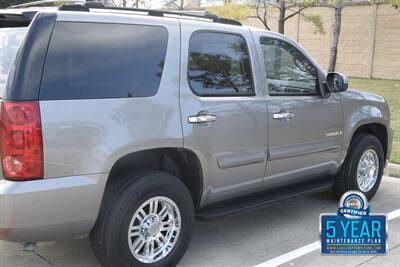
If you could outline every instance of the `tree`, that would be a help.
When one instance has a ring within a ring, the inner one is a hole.
[[[240,21],[250,16],[251,14],[251,7],[247,5],[243,5],[228,3],[227,3],[222,6],[218,6],[208,7],[207,10],[208,11],[221,17],[228,18]]]
[[[336,0],[335,7],[335,18],[333,26],[331,43],[330,50],[330,57],[328,69],[328,72],[332,72],[335,70],[337,57],[337,52],[339,40],[341,25],[341,14],[343,6],[343,4],[342,0]]]
[[[392,3],[393,8],[399,11],[400,11],[400,0],[391,0],[391,5]]]
[[[321,17],[318,15],[307,15],[301,12],[306,9],[318,6],[319,1],[315,0],[306,0],[300,1],[294,0],[277,0],[276,2],[272,0],[258,0],[256,7],[257,18],[261,21],[266,29],[271,30],[268,21],[269,16],[268,12],[271,8],[275,8],[279,10],[278,25],[278,32],[284,35],[285,29],[285,22],[289,19],[297,15],[301,15],[303,17],[308,21],[312,22],[316,28],[318,32],[322,34],[325,33]],[[288,16],[287,11],[292,11]]]
[[[184,10],[185,6],[185,1],[183,0],[164,0],[163,3],[164,1],[163,9],[167,9],[176,10],[176,9],[180,10]]]

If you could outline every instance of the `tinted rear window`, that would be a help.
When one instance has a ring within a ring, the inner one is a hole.
[[[129,25],[118,24],[62,22],[56,24],[50,44],[45,66],[40,93],[40,99],[48,100],[63,99],[111,98],[142,97],[155,95],[160,84],[167,48],[168,34],[166,28],[155,26]]]
[[[14,27],[12,28],[0,28],[0,98],[2,98],[4,92],[11,66],[14,60],[18,49],[27,31],[27,27],[18,28]]]

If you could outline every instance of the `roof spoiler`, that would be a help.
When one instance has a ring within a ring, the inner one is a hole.
[[[36,14],[38,12],[34,11],[26,11],[18,13],[13,12],[7,13],[0,13],[0,28],[11,27],[24,27],[28,26]]]

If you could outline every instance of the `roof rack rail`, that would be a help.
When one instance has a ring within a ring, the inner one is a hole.
[[[175,16],[191,17],[195,18],[211,20],[212,22],[239,26],[243,25],[238,21],[226,18],[223,18],[211,13],[206,12],[203,14],[199,14],[192,12],[185,12],[157,10],[153,9],[131,8],[115,7],[109,6],[105,6],[100,3],[90,2],[92,3],[87,3],[83,5],[77,4],[65,4],[60,7],[59,6],[59,10],[66,11],[86,11],[86,12],[90,11],[90,8],[97,9],[127,11],[142,12],[146,13],[150,16],[155,16],[162,17],[166,15]]]
[[[71,5],[74,4],[81,4],[81,5],[86,3],[86,0],[42,0],[38,1],[29,2],[25,3],[7,7],[11,9],[16,8],[35,7],[40,7],[59,6],[61,2],[62,3]]]

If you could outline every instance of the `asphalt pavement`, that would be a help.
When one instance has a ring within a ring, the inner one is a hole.
[[[378,192],[374,199],[370,202],[372,213],[390,213],[393,217],[389,222],[389,242],[388,253],[383,256],[329,256],[321,255],[315,244],[319,237],[319,213],[334,213],[338,206],[338,202],[331,191],[298,198],[244,214],[206,222],[196,222],[193,239],[188,251],[180,263],[178,267],[229,266],[273,266],[279,262],[284,266],[342,266],[400,266],[400,178],[394,178],[385,176]],[[0,242],[0,267],[17,266],[21,267],[44,266],[98,266],[90,247],[89,241],[85,239],[52,243],[42,247],[38,247],[35,252],[24,252],[20,244]]]

